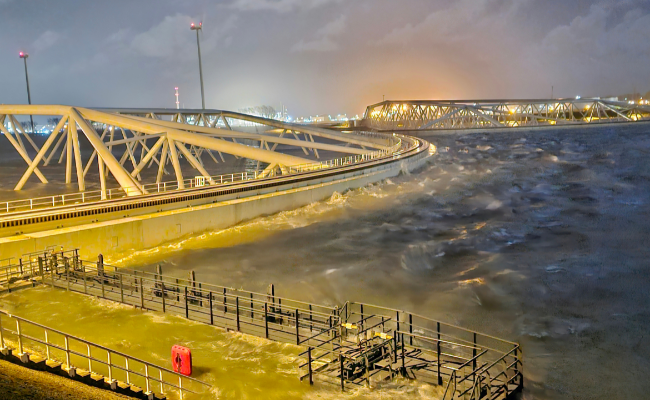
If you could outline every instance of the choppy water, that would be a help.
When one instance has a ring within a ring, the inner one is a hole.
[[[355,300],[401,308],[523,343],[526,398],[579,398],[600,399],[646,397],[649,390],[650,346],[646,338],[650,327],[648,258],[650,195],[650,142],[647,125],[630,126],[550,131],[477,134],[429,138],[440,150],[433,163],[421,171],[365,188],[335,195],[331,199],[277,215],[256,219],[226,230],[211,232],[147,251],[112,256],[110,262],[152,268],[160,262],[166,274],[184,276],[193,269],[199,280],[262,291],[273,282],[278,295],[329,304]],[[3,307],[18,307],[16,311],[44,323],[63,324],[61,316],[92,311],[69,329],[110,345],[122,341],[141,353],[166,354],[173,341],[190,341],[193,348],[205,353],[205,378],[218,385],[220,398],[255,398],[261,395],[279,398],[341,397],[335,388],[301,386],[296,380],[295,347],[254,341],[176,319],[119,308],[107,308],[85,298],[60,292],[55,295],[37,290],[3,298]],[[371,398],[435,398],[435,390],[413,383],[400,382],[390,386],[347,395]],[[124,317],[124,328],[108,331],[118,315]],[[232,357],[236,348],[246,348],[244,357]],[[225,380],[225,370],[237,372]],[[58,304],[37,302],[51,298]]]

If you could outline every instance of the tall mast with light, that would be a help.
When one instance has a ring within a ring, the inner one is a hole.
[[[26,61],[29,56],[27,53],[21,51],[18,56],[24,60],[24,62],[26,81],[28,100],[28,104],[32,105],[31,104],[31,99],[29,82],[28,78],[27,61]],[[34,132],[34,127],[33,118],[31,114],[30,116],[31,128],[32,135]]]
[[[202,68],[201,55],[200,46],[199,33],[202,29],[202,22],[201,22],[197,25],[191,22],[191,30],[192,30],[196,31],[197,41],[198,54],[199,66],[200,81],[201,89],[202,105],[202,109],[205,109],[204,87],[203,83]]]

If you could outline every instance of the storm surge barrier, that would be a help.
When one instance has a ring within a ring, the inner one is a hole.
[[[40,285],[44,285],[94,296],[147,310],[173,314],[229,330],[304,347],[299,360],[300,381],[339,384],[342,390],[350,386],[370,386],[375,382],[401,376],[441,386],[443,399],[507,399],[520,392],[523,386],[522,352],[519,344],[401,310],[355,302],[334,306],[319,305],[276,296],[272,285],[266,294],[199,282],[192,271],[187,279],[165,276],[159,266],[155,273],[105,265],[101,256],[95,261],[82,260],[76,251],[50,251],[28,255],[0,269],[0,291]]]

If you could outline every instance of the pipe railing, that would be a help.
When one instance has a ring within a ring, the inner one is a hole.
[[[162,275],[162,271],[148,272],[105,265],[103,261],[93,262],[79,259],[77,251],[51,252],[34,253],[8,267],[0,268],[0,283],[9,282],[15,287],[42,284],[99,297],[148,310],[161,311],[181,315],[189,319],[273,340],[305,346],[308,350],[299,356],[309,358],[312,362],[299,364],[301,379],[319,372],[324,368],[332,368],[352,362],[349,355],[359,355],[359,346],[373,346],[376,341],[392,337],[392,366],[401,357],[403,366],[410,361],[427,366],[431,379],[439,385],[454,379],[460,392],[466,392],[470,386],[477,390],[489,390],[493,393],[508,393],[512,391],[511,383],[522,385],[521,350],[518,344],[404,311],[368,304],[345,302],[342,307],[318,305],[269,294],[260,293],[200,282],[192,274],[189,280]],[[308,367],[308,373],[304,374],[303,367]]]
[[[152,363],[69,334],[0,310],[0,349],[7,350],[10,343],[17,352],[17,356],[26,362],[32,357],[36,356],[40,358],[39,349],[44,355],[46,360],[58,362],[72,377],[81,370],[106,377],[109,385],[117,385],[117,377],[124,377],[123,381],[128,385],[143,389],[145,394],[152,394],[155,386],[159,388],[159,393],[163,394],[170,390],[178,391],[181,400],[185,393],[198,393],[212,385],[197,379],[186,376]],[[42,333],[41,337],[36,337],[38,330]],[[16,330],[9,328],[10,324],[14,326]],[[57,344],[56,337],[60,339]],[[117,364],[121,360],[123,364]]]

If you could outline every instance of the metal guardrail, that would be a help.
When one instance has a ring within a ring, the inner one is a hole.
[[[0,291],[41,284],[95,296],[144,309],[176,314],[192,320],[277,341],[304,346],[308,349],[299,355],[307,360],[299,364],[301,380],[308,378],[311,383],[317,374],[327,382],[339,384],[369,385],[371,378],[391,378],[398,375],[413,375],[426,382],[445,386],[445,399],[505,399],[523,386],[522,353],[519,344],[401,310],[355,302],[347,302],[341,307],[324,306],[276,296],[198,282],[193,278],[181,279],[164,276],[161,270],[154,273],[115,267],[79,259],[77,250],[30,254],[15,265],[0,268]]]
[[[26,362],[39,353],[46,357],[42,362],[50,362],[59,366],[73,376],[82,370],[95,375],[95,380],[106,379],[107,384],[115,389],[119,384],[118,379],[130,387],[141,388],[145,390],[144,394],[153,398],[154,386],[158,386],[160,395],[170,390],[177,391],[182,399],[185,393],[199,393],[201,388],[207,388],[211,385],[194,378],[189,377],[149,362],[46,326],[0,310],[0,350],[7,354],[8,344],[12,343],[18,352],[17,356]],[[9,329],[10,324],[15,326],[15,329]]]
[[[105,200],[110,200],[128,197],[127,193],[134,187],[106,189],[105,195],[101,190],[89,191],[9,201],[0,202],[0,215],[9,213],[76,204],[83,204]],[[398,137],[388,136],[396,142],[387,149],[379,150],[360,155],[348,156],[322,162],[289,166],[283,169],[283,174],[296,174],[374,160],[396,152],[402,147],[402,140]],[[216,185],[221,185],[258,179],[258,177],[263,177],[262,173],[246,171],[242,172],[205,177],[201,176],[183,180],[183,186],[191,188],[207,186],[214,186],[209,184],[210,179]],[[164,182],[142,185],[141,189],[147,194],[156,193],[167,193],[179,189],[179,181],[168,181]]]
[[[522,364],[522,352],[519,344],[405,311],[384,307],[360,303],[350,303],[346,310],[349,314],[345,319],[353,322],[357,319],[365,324],[381,323],[383,329],[392,333],[406,349],[416,349],[420,353],[415,357],[422,365],[420,373],[428,376],[429,380],[441,385],[446,381],[450,391],[447,398],[462,398],[479,399],[489,393],[491,399],[506,398],[514,391],[522,387],[523,383]]]
[[[77,250],[42,253],[0,270],[0,291],[11,291],[20,287],[42,284],[91,295],[149,310],[177,314],[189,319],[278,341],[297,344],[314,331],[319,331],[338,325],[338,316],[333,312],[335,308],[259,293],[164,276],[159,274],[114,267],[80,259]]]

